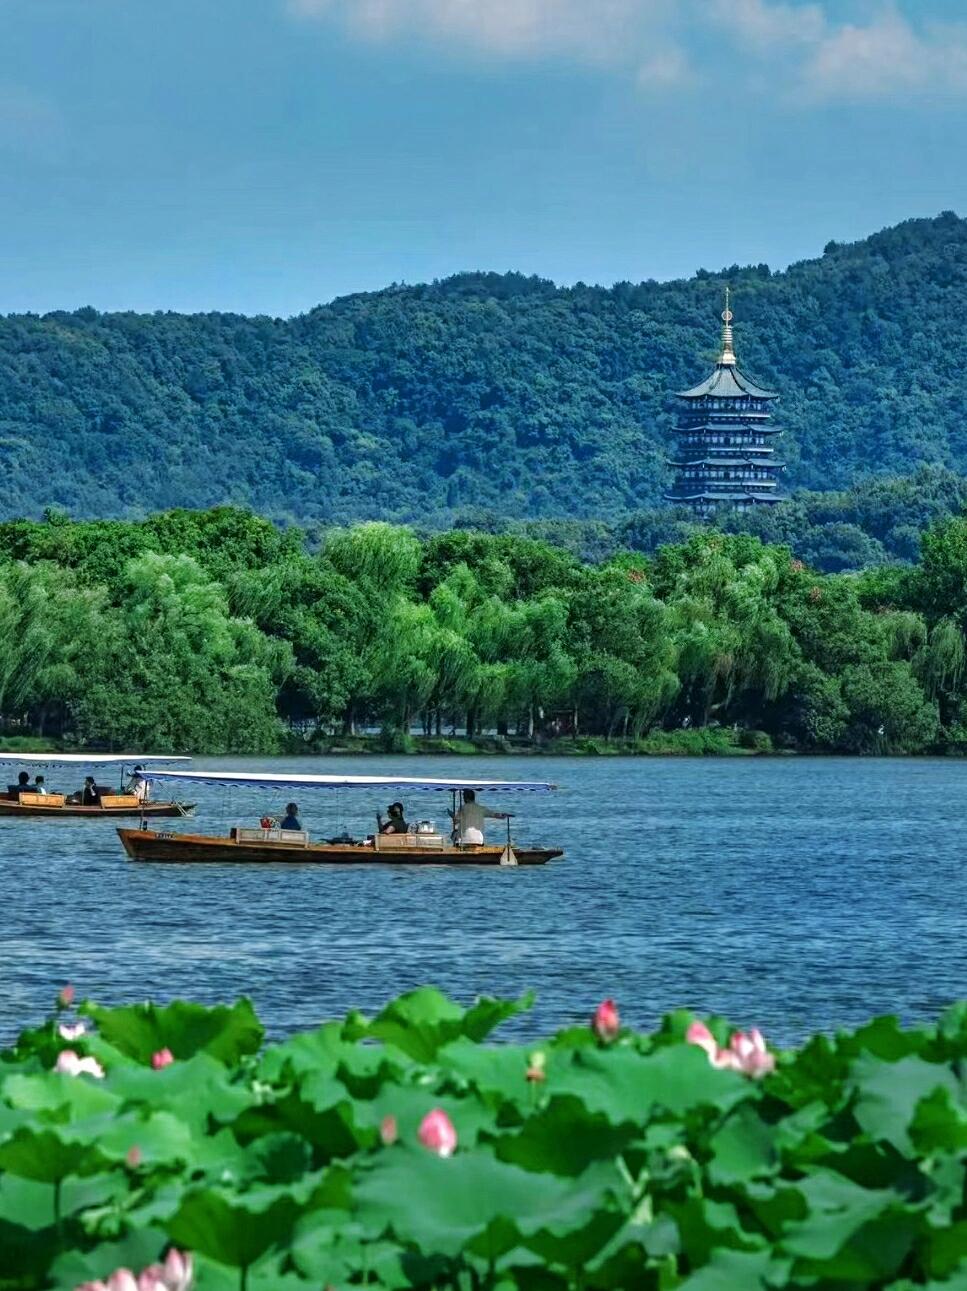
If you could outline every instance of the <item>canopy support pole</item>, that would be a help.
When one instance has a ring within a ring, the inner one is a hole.
[[[511,818],[509,813],[506,820],[507,830],[507,838],[506,845],[501,854],[500,861],[500,866],[510,866],[514,867],[518,866],[518,862],[512,846],[511,835]]]

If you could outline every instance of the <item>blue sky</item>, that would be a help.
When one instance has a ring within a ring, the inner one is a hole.
[[[781,266],[911,216],[967,210],[967,23],[960,0],[277,0],[0,0],[0,311],[62,308],[228,310],[288,315],[348,292],[479,268],[537,273],[563,283],[667,278],[749,261]]]

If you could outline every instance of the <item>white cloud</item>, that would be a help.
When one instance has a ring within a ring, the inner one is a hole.
[[[967,90],[967,29],[960,27],[927,28],[920,34],[898,13],[891,8],[865,26],[845,25],[827,32],[803,67],[803,84],[810,96],[819,99],[855,99],[899,96],[910,91],[957,92]]]
[[[653,92],[684,84],[691,79],[691,68],[687,57],[683,50],[673,45],[665,48],[659,48],[644,58],[637,69],[637,84],[642,90]]]
[[[817,3],[798,5],[782,3],[769,3],[765,0],[709,0],[709,16],[736,38],[736,44],[751,46],[758,52],[766,52],[777,46],[809,44],[821,38],[826,29],[826,18],[822,6]]]
[[[914,24],[901,15],[891,0],[873,0],[878,6],[865,24],[836,19],[838,0],[558,0],[287,0],[291,12],[307,17],[327,17],[367,40],[386,41],[406,37],[456,46],[480,54],[515,60],[565,58],[633,76],[641,88],[655,93],[697,78],[688,51],[688,36],[706,33],[712,23],[725,44],[708,77],[716,78],[725,68],[733,84],[740,84],[742,73],[766,64],[775,69],[775,82],[804,102],[884,97],[928,91],[967,92],[967,26]]]
[[[589,62],[625,62],[631,44],[637,46],[659,19],[664,19],[671,8],[666,0],[290,0],[293,11],[308,16],[333,16],[369,39],[384,40],[406,34],[461,44],[476,50],[513,58],[565,54]]]
[[[688,78],[688,56],[674,39],[676,0],[289,0],[291,10],[306,17],[333,17],[365,39],[384,41],[403,36],[451,44],[481,54],[517,60],[563,58],[593,66],[618,68],[624,75],[635,74],[640,88],[655,92],[683,82]]]

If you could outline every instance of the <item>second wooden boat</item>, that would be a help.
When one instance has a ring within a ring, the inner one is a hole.
[[[0,754],[0,767],[19,768],[19,783],[8,785],[5,794],[0,784],[0,816],[23,819],[58,819],[175,818],[191,816],[196,804],[169,800],[153,800],[144,794],[148,787],[147,773],[134,774],[134,768],[147,768],[159,764],[190,762],[191,758],[156,755],[112,755],[51,753]],[[43,777],[37,775],[40,769],[53,771],[60,779],[87,769],[95,774],[84,778],[95,784],[95,802],[83,802],[83,789],[70,794],[48,791]],[[117,775],[120,787],[116,789],[96,784],[97,773],[109,771]],[[141,794],[124,785],[126,768],[132,769],[132,779],[138,782]]]

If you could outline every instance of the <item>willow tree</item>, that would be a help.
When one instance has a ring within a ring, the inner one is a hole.
[[[78,587],[72,573],[49,564],[29,565],[20,561],[0,567],[0,716],[28,715],[30,727],[40,734],[50,725],[61,727],[72,702],[82,690],[91,666],[104,648],[105,639],[111,631],[104,589]]]

